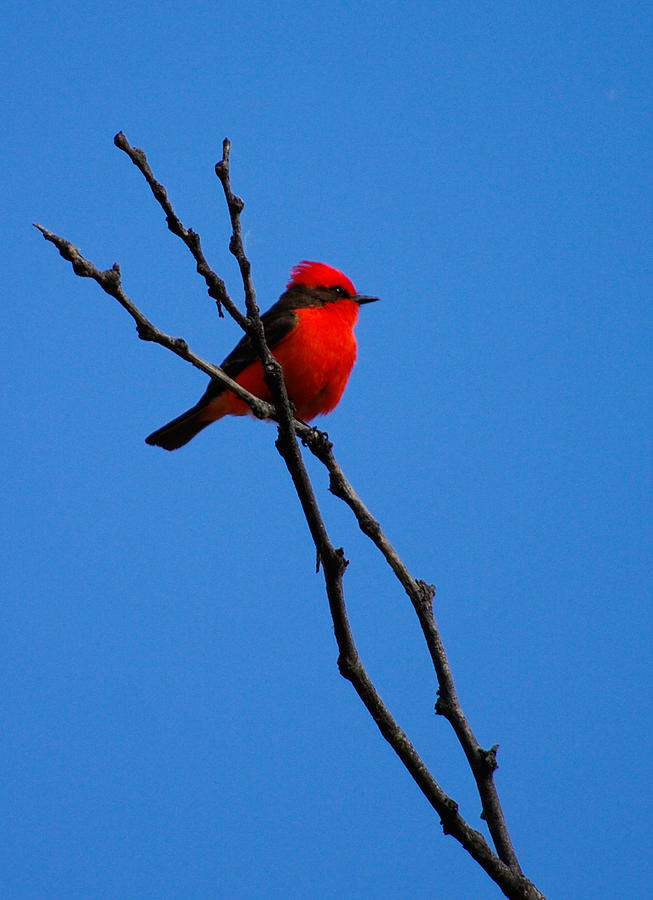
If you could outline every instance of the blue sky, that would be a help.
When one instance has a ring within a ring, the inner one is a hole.
[[[345,271],[360,291],[383,298],[360,312],[358,362],[339,408],[325,423],[343,468],[415,575],[438,585],[435,609],[464,708],[482,745],[500,744],[497,784],[524,872],[550,897],[643,896],[650,883],[650,820],[651,370],[651,18],[644,3],[239,3],[44,3],[5,14],[2,55],[5,332],[2,551],[2,840],[0,875],[3,897],[494,898],[500,893],[440,825],[336,669],[336,649],[312,546],[274,443],[274,427],[249,420],[222,420],[174,455],[144,445],[144,436],[198,399],[206,379],[161,349],[137,341],[130,318],[94,284],[80,280],[30,226],[34,220],[67,237],[102,268],[120,262],[125,290],[154,322],[218,363],[239,337],[235,324],[218,319],[184,247],[173,238],[139,174],[111,142],[119,129],[145,151],[184,223],[200,232],[207,257],[239,300],[239,276],[229,253],[227,216],[213,169],[224,135],[231,137],[233,188],[246,200],[243,227],[261,307],[272,304],[299,259],[320,259]],[[387,703],[470,823],[482,830],[472,781],[446,723],[432,715],[436,686],[409,602],[343,507],[329,495],[323,470],[307,460],[331,535],[351,561],[345,580],[350,614],[362,657]]]

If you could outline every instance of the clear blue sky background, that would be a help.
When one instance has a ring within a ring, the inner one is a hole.
[[[437,819],[336,669],[336,648],[312,545],[274,443],[274,427],[251,420],[225,420],[173,455],[144,445],[143,436],[197,400],[206,379],[159,348],[139,342],[129,317],[93,283],[80,280],[29,224],[35,220],[68,237],[102,268],[120,261],[126,291],[154,322],[218,363],[239,337],[235,324],[218,318],[185,248],[172,236],[139,173],[111,142],[119,128],[146,153],[184,223],[200,232],[207,256],[239,300],[239,276],[227,249],[229,225],[213,169],[224,135],[231,137],[233,186],[246,200],[243,225],[261,307],[276,300],[294,263],[303,258],[327,261],[384,302],[361,310],[358,363],[339,409],[325,422],[341,464],[414,574],[437,585],[436,612],[465,709],[482,745],[500,744],[497,783],[523,869],[550,898],[641,897],[650,889],[650,788],[651,314],[651,17],[645,3],[263,3],[42,2],[5,12],[3,24],[2,261],[4,303],[1,693],[2,819],[0,882],[2,898],[496,898],[500,892],[440,827]],[[345,583],[352,622],[369,674],[445,789],[479,830],[479,800],[447,723],[434,716],[435,684],[411,606],[347,512],[328,494],[325,473],[308,459],[331,535],[351,560]]]

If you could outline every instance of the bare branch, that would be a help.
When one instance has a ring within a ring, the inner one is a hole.
[[[258,309],[253,284],[251,278],[251,266],[245,254],[242,239],[242,231],[240,221],[240,216],[244,208],[244,203],[241,198],[233,194],[230,182],[230,155],[231,143],[226,136],[223,141],[223,153],[222,158],[215,166],[215,172],[222,185],[230,217],[232,228],[232,235],[229,246],[230,251],[238,263],[242,278],[248,315],[254,317],[258,316]]]
[[[242,199],[233,194],[231,189],[229,164],[231,143],[227,137],[223,141],[223,157],[215,166],[215,172],[221,183],[226,200],[232,226],[232,234],[229,244],[230,251],[237,260],[241,274],[248,317],[245,326],[263,367],[265,380],[278,413],[279,433],[287,442],[287,452],[301,461],[301,455],[298,448],[296,454],[291,449],[291,444],[295,442],[295,424],[293,418],[293,410],[287,392],[281,366],[272,355],[266,341],[263,326],[261,322],[254,288],[251,277],[251,266],[243,249],[240,215],[244,207]]]
[[[114,144],[126,154],[143,175],[151,189],[155,198],[165,212],[167,225],[170,231],[182,239],[195,259],[197,271],[204,279],[208,289],[208,293],[216,302],[219,315],[223,317],[223,305],[243,329],[247,330],[245,318],[228,296],[224,283],[209,266],[201,249],[200,239],[196,232],[184,227],[172,208],[165,189],[155,178],[148,163],[144,152],[139,148],[132,148],[123,132],[118,132],[114,138]]]
[[[350,681],[379,728],[441,819],[443,831],[455,837],[509,898],[516,900],[544,900],[543,896],[521,872],[506,827],[493,780],[496,746],[487,751],[479,746],[462,712],[432,609],[434,587],[413,578],[338,466],[326,435],[293,418],[293,411],[286,392],[282,369],[267,348],[251,279],[250,264],[243,250],[240,218],[244,203],[231,190],[229,174],[230,142],[225,138],[222,158],[216,166],[231,218],[232,232],[229,248],[239,263],[245,294],[248,317],[244,317],[229,298],[222,280],[210,269],[201,251],[198,235],[184,228],[173,210],[164,188],[155,180],[143,152],[131,147],[121,132],[114,140],[140,170],[165,213],[169,229],[182,239],[191,252],[221,315],[223,305],[251,338],[262,363],[274,407],[248,393],[222,371],[193,354],[184,340],[166,335],[149,322],[122,290],[119,266],[101,272],[70,243],[37,225],[45,239],[53,243],[79,276],[92,278],[134,318],[140,338],[161,344],[223,384],[244,400],[256,416],[276,419],[279,428],[276,445],[293,480],[321,565],[339,653],[338,664],[341,674]],[[343,576],[347,563],[342,550],[332,546],[305,469],[296,433],[326,467],[330,477],[330,490],[351,508],[362,531],[375,543],[409,596],[421,625],[439,683],[436,711],[450,721],[469,762],[477,784],[485,817],[498,854],[493,852],[481,834],[470,827],[461,816],[456,803],[439,786],[404,733],[385,706],[361,663],[349,624],[343,590]]]
[[[78,276],[91,278],[97,282],[105,292],[115,298],[132,317],[136,324],[138,336],[143,340],[153,342],[165,347],[203,372],[226,386],[248,404],[256,418],[274,418],[275,412],[272,406],[249,392],[228,376],[221,368],[205,361],[190,350],[185,340],[167,335],[154,326],[132,302],[122,289],[120,271],[117,262],[111,269],[101,271],[91,262],[83,257],[79,251],[72,243],[35,223],[34,227],[38,229],[46,240],[54,244],[63,258],[71,262],[74,271]]]
[[[317,429],[311,429],[310,433],[302,436],[303,441],[328,470],[330,478],[330,491],[346,503],[354,514],[361,529],[378,548],[404,588],[416,611],[435,670],[439,686],[436,712],[446,718],[452,726],[468,760],[478,787],[485,819],[499,856],[515,872],[521,871],[507,828],[494,782],[493,773],[496,769],[496,746],[487,751],[480,747],[464,714],[457,695],[448,661],[434,617],[432,603],[435,591],[433,586],[413,578],[384,534],[380,526],[357,495],[336,461],[329,441]]]

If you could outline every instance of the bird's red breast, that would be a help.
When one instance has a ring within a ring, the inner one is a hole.
[[[272,355],[282,365],[287,391],[298,417],[307,422],[334,409],[342,395],[356,358],[356,346],[353,330],[358,314],[358,307],[354,301],[343,298],[334,303],[317,306],[308,306],[294,310],[295,326],[271,348]],[[250,411],[246,403],[229,391],[225,391],[208,404],[202,418],[209,420],[229,414],[244,415]],[[262,366],[256,358],[235,379],[241,386],[262,399],[269,399],[269,392],[264,380]]]

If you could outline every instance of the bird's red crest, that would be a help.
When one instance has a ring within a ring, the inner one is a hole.
[[[287,289],[294,285],[303,285],[309,288],[316,288],[320,287],[329,288],[339,287],[347,293],[352,298],[356,296],[356,291],[350,280],[341,272],[332,267],[322,263],[303,260],[291,269],[291,279],[287,285]]]

